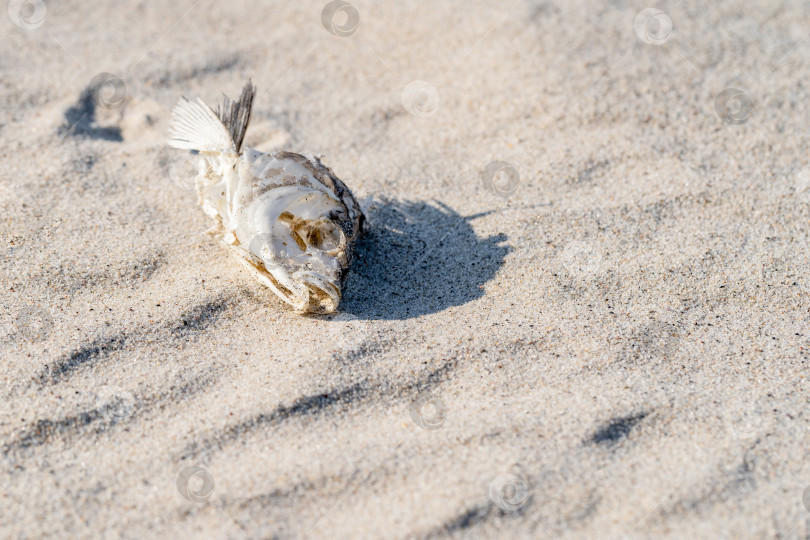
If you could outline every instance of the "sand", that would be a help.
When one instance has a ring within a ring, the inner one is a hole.
[[[810,121],[808,11],[796,3],[680,2],[647,3],[563,1],[378,2],[354,0],[347,6],[322,2],[197,1],[92,3],[70,1],[8,6],[26,20],[0,14],[0,232],[3,237],[0,389],[0,538],[806,538],[810,531],[810,414],[806,379],[810,346],[810,172],[806,148]],[[224,92],[235,97],[248,77],[259,87],[246,146],[319,154],[362,202],[372,228],[362,242],[338,317],[299,317],[261,286],[212,238],[188,176],[191,156],[165,147],[169,112],[182,94],[216,103]]]

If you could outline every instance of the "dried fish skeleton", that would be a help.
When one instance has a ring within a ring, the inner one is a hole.
[[[250,120],[255,87],[248,81],[237,102],[225,97],[223,105],[214,110],[201,100],[192,101],[182,98],[172,113],[169,145],[175,148],[196,151],[200,157],[195,184],[204,213],[217,220],[216,232],[224,243],[257,278],[297,311],[305,313],[331,313],[337,310],[353,257],[356,241],[364,229],[365,218],[357,201],[345,184],[316,157],[286,152],[265,153],[241,146]]]

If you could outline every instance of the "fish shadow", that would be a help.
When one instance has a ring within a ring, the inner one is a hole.
[[[99,126],[97,121],[98,94],[100,90],[100,83],[91,84],[83,90],[77,102],[64,112],[64,123],[59,130],[59,135],[104,140],[114,142],[123,142],[123,138],[119,127],[113,126]]]
[[[505,233],[485,238],[478,238],[470,222],[489,213],[463,216],[443,204],[382,199],[372,202],[366,212],[370,225],[358,243],[352,268],[344,294],[341,310],[361,318],[384,320],[402,320],[442,311],[450,307],[462,305],[484,295],[483,285],[494,277],[512,248],[503,244],[507,239]]]

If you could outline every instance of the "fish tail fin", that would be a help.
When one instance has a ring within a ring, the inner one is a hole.
[[[253,101],[256,89],[252,83],[251,79],[244,86],[240,97],[237,101],[233,101],[225,95],[222,105],[216,108],[215,113],[228,130],[235,146],[236,152],[240,151],[251,116]]]

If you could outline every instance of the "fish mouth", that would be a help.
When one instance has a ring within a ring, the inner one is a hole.
[[[287,303],[300,313],[325,314],[330,314],[337,311],[341,298],[341,291],[338,281],[313,271],[298,271],[291,275],[285,269],[277,267],[272,269],[257,268],[263,277],[262,281],[272,289]]]
[[[341,288],[337,279],[311,270],[299,270],[290,275],[287,270],[281,267],[276,267],[269,269],[258,269],[263,275],[265,284],[269,286],[286,302],[301,313],[324,314],[330,314],[337,311],[341,298]]]
[[[278,297],[301,313],[328,314],[336,312],[341,299],[341,290],[339,277],[330,277],[321,273],[310,270],[300,270],[290,275],[287,269],[279,265],[267,265],[261,259],[246,252],[236,246],[228,246],[235,254],[239,255],[238,260],[263,284],[275,292]]]
[[[337,309],[341,299],[341,290],[337,280],[312,271],[298,271],[291,276],[297,282],[302,284],[305,288],[304,294],[302,299],[304,307],[301,311],[315,313],[334,313]]]

